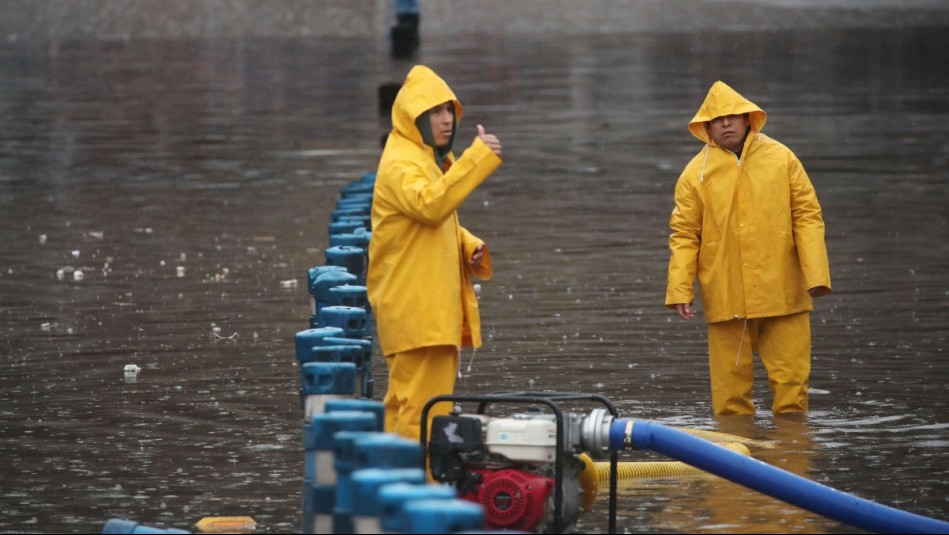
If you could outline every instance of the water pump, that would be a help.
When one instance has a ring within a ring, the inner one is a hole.
[[[589,458],[610,455],[609,533],[616,533],[617,450],[645,449],[663,454],[775,498],[844,523],[876,533],[949,533],[949,522],[895,509],[827,487],[682,431],[649,420],[618,419],[615,407],[604,397],[593,394],[533,393],[498,394],[482,396],[437,396],[428,402],[422,412],[421,443],[429,445],[430,470],[436,479],[456,485],[461,496],[483,505],[488,528],[555,533],[570,531],[579,514],[593,503],[597,484],[596,470]],[[427,442],[427,414],[434,404],[449,401],[480,401],[478,414],[463,414],[461,410],[433,419],[432,442]],[[487,405],[521,402],[548,406],[553,415],[534,410],[522,411],[506,417],[484,416]],[[557,401],[600,400],[609,410],[597,408],[587,415],[561,412]]]
[[[434,417],[428,449],[430,469],[435,480],[456,486],[460,497],[481,504],[485,510],[486,529],[557,533],[570,530],[580,515],[591,506],[597,493],[598,479],[591,456],[599,458],[609,453],[608,444],[602,438],[602,426],[612,419],[604,409],[595,409],[589,416],[556,410],[554,414],[536,409],[521,411],[502,417],[463,413],[457,408],[451,415]]]

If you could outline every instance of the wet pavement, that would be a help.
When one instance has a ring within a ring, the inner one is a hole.
[[[666,34],[573,38],[426,39],[417,62],[430,65],[450,83],[467,110],[457,144],[465,145],[479,123],[503,139],[505,163],[461,208],[462,223],[491,246],[496,276],[480,291],[485,347],[463,353],[459,394],[525,389],[598,393],[612,399],[622,415],[779,441],[778,449],[755,452],[756,457],[839,490],[922,515],[949,519],[948,312],[949,202],[949,33],[935,29]],[[96,532],[111,516],[184,529],[206,515],[253,515],[262,533],[299,530],[303,460],[294,334],[309,324],[306,269],[323,264],[329,218],[340,188],[374,168],[388,119],[378,115],[377,86],[401,80],[413,62],[391,60],[386,51],[357,40],[249,40],[235,41],[72,42],[53,47],[0,43],[0,480],[0,532]],[[715,421],[710,415],[703,322],[682,323],[662,306],[673,185],[683,166],[701,146],[685,129],[713,80],[722,79],[770,113],[765,131],[797,152],[814,183],[823,207],[835,294],[819,300],[813,316],[812,412],[804,422],[772,419],[762,370],[755,387],[760,410],[754,421]],[[623,483],[617,524],[620,532],[851,532],[855,530],[712,477]],[[579,525],[584,532],[606,532],[606,501],[601,497]],[[375,363],[377,399],[385,389],[384,366]],[[122,373],[127,363],[142,368],[133,380]]]

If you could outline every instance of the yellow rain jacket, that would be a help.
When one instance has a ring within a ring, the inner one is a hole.
[[[378,168],[372,208],[372,238],[370,242],[367,281],[368,298],[376,316],[379,340],[383,354],[388,355],[423,347],[440,345],[480,347],[481,343],[478,303],[469,279],[471,275],[488,280],[492,274],[490,254],[485,246],[483,261],[476,270],[469,263],[476,248],[484,243],[460,225],[456,211],[468,195],[501,164],[501,160],[478,137],[457,160],[450,151],[444,158],[442,168],[436,163],[434,149],[425,143],[415,121],[425,112],[450,100],[454,105],[456,126],[462,115],[462,107],[448,85],[432,69],[416,65],[408,75],[393,104],[392,115],[393,130],[389,134]]]
[[[706,319],[710,323],[735,319],[777,316],[812,310],[814,305],[806,290],[831,286],[821,210],[813,187],[800,161],[786,146],[760,133],[768,117],[765,112],[719,80],[713,85],[699,110],[689,124],[689,131],[706,145],[688,164],[679,178],[675,190],[675,207],[670,218],[670,258],[665,304],[671,307],[694,300],[693,283],[697,275]],[[750,129],[740,156],[714,143],[705,123],[719,116],[749,113]]]

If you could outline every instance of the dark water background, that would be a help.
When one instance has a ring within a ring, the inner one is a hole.
[[[949,519],[949,361],[949,283],[949,32],[938,29],[630,35],[593,38],[426,38],[417,61],[434,67],[452,86],[467,108],[458,145],[466,145],[479,122],[503,139],[505,163],[462,207],[462,222],[492,247],[496,276],[480,292],[486,345],[474,355],[465,350],[458,393],[543,389],[604,394],[627,416],[780,441],[777,450],[754,451],[757,457],[840,490],[926,516]],[[111,516],[184,529],[206,515],[251,515],[264,533],[299,530],[303,460],[294,333],[307,327],[306,269],[323,264],[329,218],[340,188],[374,168],[388,119],[378,116],[377,86],[400,81],[413,63],[391,60],[386,49],[359,40],[302,40],[74,42],[47,47],[0,43],[0,532],[97,532]],[[710,84],[721,78],[770,113],[765,132],[791,146],[805,164],[823,204],[835,294],[818,301],[813,320],[812,411],[805,422],[774,420],[761,373],[755,390],[761,409],[753,421],[715,421],[710,415],[703,322],[683,323],[664,307],[667,225],[677,173],[701,146],[685,129]],[[847,527],[712,477],[624,483],[620,496],[620,532],[854,532]],[[584,532],[606,531],[606,500],[580,523]],[[135,381],[125,380],[122,368],[131,362],[143,368]],[[385,389],[384,366],[376,362],[377,399]]]

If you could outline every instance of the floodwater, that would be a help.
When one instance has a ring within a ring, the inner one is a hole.
[[[419,58],[449,81],[467,109],[458,145],[465,145],[479,123],[503,139],[505,164],[461,207],[462,222],[491,246],[496,276],[481,286],[484,345],[474,356],[465,349],[458,393],[547,390],[604,394],[626,416],[777,441],[777,449],[751,452],[761,459],[844,492],[926,516],[949,519],[949,311],[949,64],[947,31],[877,30],[635,35],[588,38],[425,38]],[[329,216],[340,188],[374,168],[388,120],[378,114],[377,87],[401,80],[413,62],[391,60],[385,47],[357,40],[74,42],[46,46],[0,43],[0,532],[96,532],[112,516],[184,530],[206,515],[250,515],[263,533],[299,530],[303,471],[302,418],[292,337],[309,324],[306,269],[324,264]],[[682,322],[663,306],[668,218],[677,173],[701,146],[685,129],[711,82],[721,78],[770,113],[765,132],[789,145],[804,162],[823,204],[835,294],[819,300],[813,318],[812,412],[804,422],[773,419],[762,373],[755,385],[760,410],[752,422],[711,418],[702,321]],[[618,532],[748,532],[837,533],[859,531],[712,477],[622,482],[617,523]],[[606,532],[605,491],[579,525],[586,532]],[[375,362],[376,399],[385,391],[384,367]],[[142,368],[132,379],[122,373],[128,363]],[[654,459],[637,452],[620,460]]]

